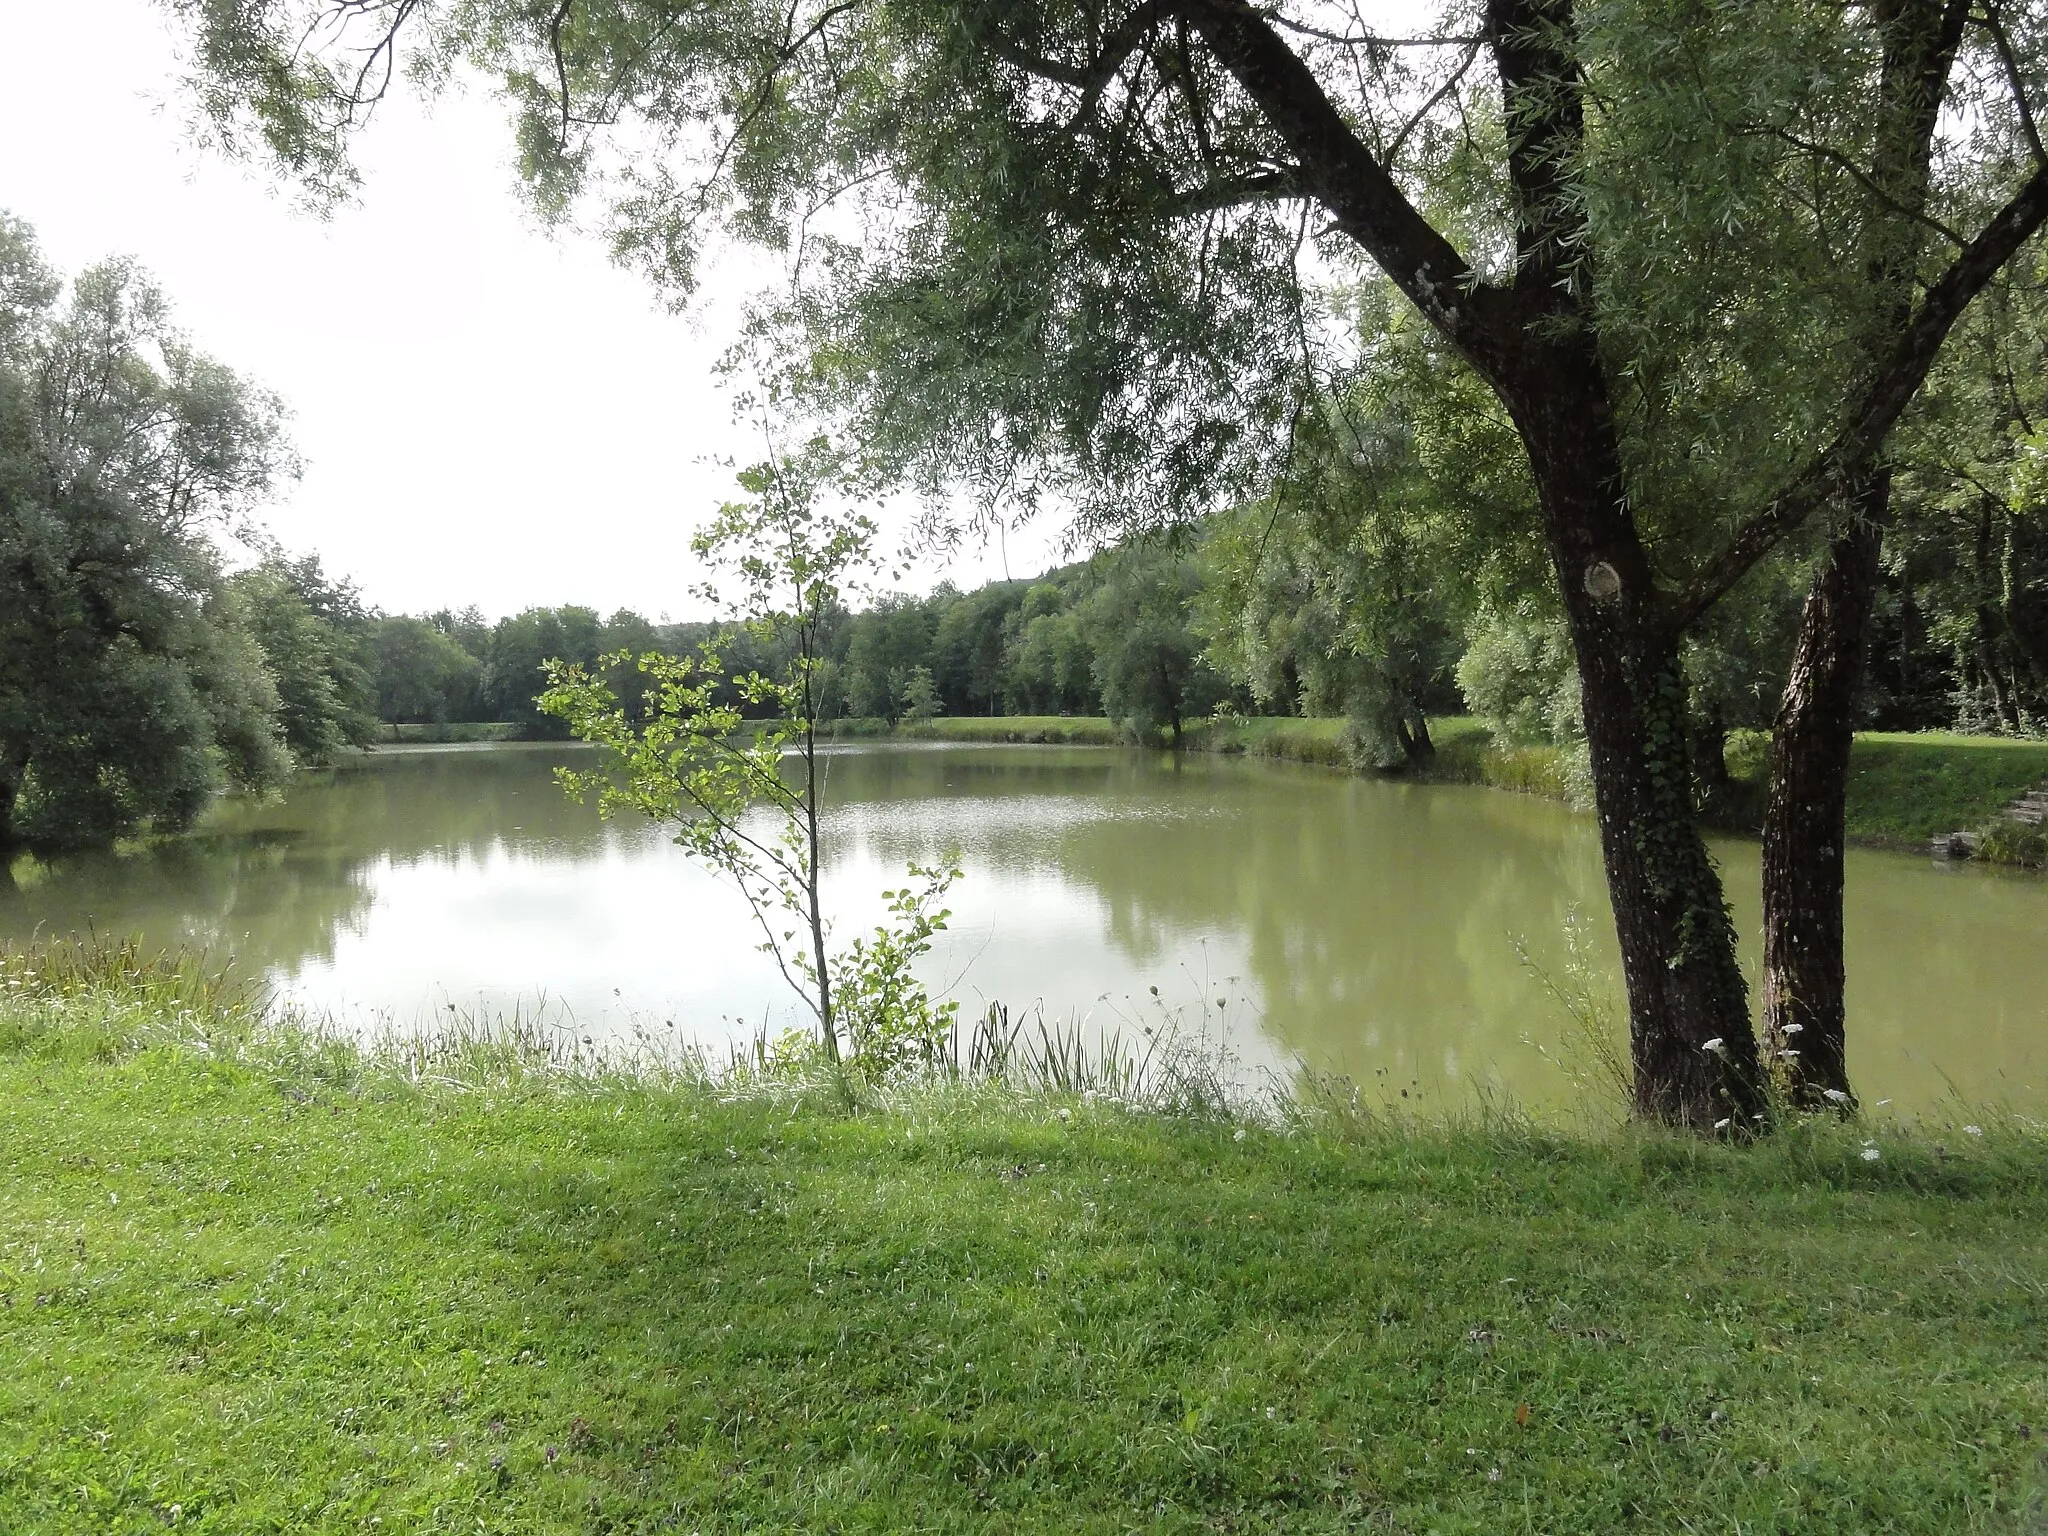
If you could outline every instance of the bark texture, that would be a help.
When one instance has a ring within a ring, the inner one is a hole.
[[[1628,993],[1634,1109],[1643,1118],[1705,1130],[1752,1126],[1764,1106],[1760,1064],[1722,884],[1701,835],[1693,803],[1687,691],[1676,636],[1663,625],[1647,557],[1621,495],[1619,452],[1603,380],[1589,343],[1558,347],[1544,370],[1509,399],[1536,470],[1546,533],[1566,606],[1576,655],[1603,854]]]
[[[1844,872],[1847,780],[1890,505],[1891,471],[1875,457],[1843,481],[1839,497],[1844,519],[1811,583],[1802,612],[1790,673],[1773,729],[1762,860],[1764,1042],[1796,1107],[1852,1106],[1846,1063]],[[1872,186],[1862,242],[1873,320],[1863,344],[1871,375],[1881,375],[1895,338],[1913,327],[1915,286],[1927,236],[1916,215],[1926,207],[1935,130],[1967,10],[1958,0],[1884,0],[1872,8],[1883,40]]]
[[[1773,729],[1762,855],[1764,906],[1764,1027],[1766,1048],[1781,1067],[1792,1103],[1810,1109],[1851,1103],[1846,1061],[1844,925],[1844,855],[1847,777],[1868,653],[1868,635],[1878,582],[1880,552],[1889,506],[1890,472],[1878,469],[1869,476],[1850,526],[1834,540],[1803,605],[1791,670]]]

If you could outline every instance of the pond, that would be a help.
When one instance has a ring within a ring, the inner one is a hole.
[[[971,1014],[998,1000],[1013,1013],[1136,1036],[1167,1024],[1227,1048],[1242,1071],[1288,1074],[1303,1065],[1349,1075],[1376,1095],[1439,1103],[1495,1091],[1535,1106],[1569,1104],[1584,1066],[1583,1032],[1556,994],[1584,993],[1611,1023],[1621,1018],[1618,975],[1592,819],[1551,803],[1484,789],[1382,782],[1267,761],[1084,748],[892,745],[837,748],[830,755],[827,891],[843,937],[872,922],[907,861],[962,855],[952,927],[924,970]],[[363,1032],[427,1025],[450,1009],[496,1015],[539,1007],[596,1040],[643,1033],[716,1045],[798,1021],[737,897],[646,824],[601,822],[551,781],[577,747],[525,746],[382,751],[300,780],[281,804],[223,803],[196,837],[139,853],[69,857],[33,868],[0,898],[0,942],[93,929],[230,953],[288,997]],[[1859,850],[1848,869],[1851,1069],[1863,1094],[1910,1111],[1962,1103],[2048,1109],[2048,881]],[[1716,844],[1751,964],[1758,925],[1756,845],[1731,839]]]

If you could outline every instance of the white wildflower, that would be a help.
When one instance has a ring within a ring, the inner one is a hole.
[[[1842,1104],[1849,1102],[1849,1095],[1842,1090],[1831,1088],[1823,1091],[1823,1096],[1833,1103]]]
[[[1719,1130],[1727,1129],[1731,1124],[1731,1118],[1723,1118],[1714,1122],[1714,1129]]]
[[[1786,1024],[1782,1028],[1781,1032],[1787,1036],[1799,1034],[1803,1031],[1804,1026],[1795,1022]]]
[[[1703,1051],[1712,1052],[1720,1052],[1725,1046],[1725,1037],[1715,1037],[1706,1041],[1701,1047]]]
[[[1881,1152],[1875,1146],[1868,1146],[1862,1150],[1860,1156],[1865,1162],[1874,1162],[1881,1159]]]
[[[1984,1134],[1982,1128],[1976,1125],[1965,1125],[1963,1128],[1964,1132],[1974,1137],[1980,1137]]]

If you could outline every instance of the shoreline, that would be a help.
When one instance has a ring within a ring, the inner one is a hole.
[[[1932,839],[1994,823],[2011,800],[2048,782],[2048,741],[1927,733],[1859,733],[1852,758],[1847,835],[1853,845],[1882,851],[1926,854]],[[1296,762],[1363,776],[1416,783],[1469,784],[1556,800],[1582,810],[1562,749],[1541,745],[1497,747],[1477,720],[1448,715],[1430,720],[1435,759],[1415,769],[1380,770],[1356,766],[1346,753],[1343,719],[1284,717],[1189,721],[1183,750]],[[966,744],[1065,745],[1137,748],[1110,720],[1084,716],[958,716],[911,722],[856,719],[837,722],[823,734],[833,741],[933,741]],[[1730,776],[1723,804],[1702,814],[1708,832],[1755,839],[1760,833],[1767,736],[1760,731],[1732,732],[1727,752]],[[572,745],[524,738],[509,724],[488,722],[441,727],[395,726],[393,739],[361,754],[435,746]],[[1987,867],[2033,868],[1984,860]]]

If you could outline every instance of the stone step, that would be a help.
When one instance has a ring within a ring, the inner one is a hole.
[[[2002,814],[2005,819],[2034,827],[2042,826],[2048,819],[2048,786],[2027,791],[2011,801]]]

